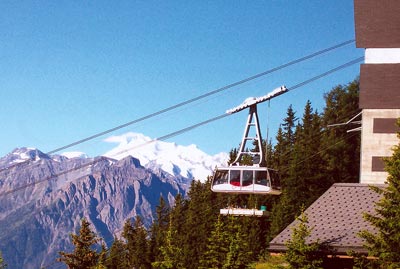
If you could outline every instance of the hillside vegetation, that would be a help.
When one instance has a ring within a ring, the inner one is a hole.
[[[187,198],[177,195],[174,208],[169,208],[162,197],[157,207],[154,222],[149,230],[145,229],[139,217],[126,223],[121,237],[116,237],[112,246],[96,253],[78,251],[78,243],[75,247],[74,252],[62,254],[61,261],[65,263],[72,262],[79,263],[79,259],[71,260],[69,255],[89,255],[95,259],[96,268],[245,268],[249,265],[266,257],[268,242],[298,216],[302,207],[307,207],[313,202],[335,182],[358,182],[360,136],[358,132],[346,132],[353,127],[347,125],[327,128],[328,125],[347,121],[359,112],[358,103],[359,84],[357,79],[347,85],[335,87],[325,95],[326,106],[322,111],[314,111],[311,102],[307,102],[301,115],[290,106],[276,136],[276,141],[273,146],[270,141],[263,141],[268,153],[268,165],[280,171],[283,193],[279,196],[233,195],[212,193],[210,189],[211,178],[204,183],[193,181]],[[232,204],[252,208],[264,205],[271,213],[268,218],[220,216],[218,210]],[[78,238],[89,232],[81,229]],[[93,241],[88,241],[88,249],[94,245]],[[236,149],[232,149],[231,156],[234,157]],[[101,244],[101,238],[97,238],[97,244]]]

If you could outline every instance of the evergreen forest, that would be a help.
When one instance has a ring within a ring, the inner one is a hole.
[[[66,264],[70,268],[188,268],[245,268],[266,256],[269,241],[289,224],[334,183],[341,182],[358,182],[360,150],[360,132],[348,132],[348,130],[359,126],[347,125],[328,127],[328,125],[346,122],[359,112],[358,102],[359,84],[357,79],[348,84],[337,86],[324,95],[325,105],[322,111],[315,111],[310,101],[306,103],[303,111],[295,111],[290,105],[273,142],[264,140],[268,166],[278,170],[281,178],[282,194],[278,196],[266,195],[236,195],[211,192],[211,177],[204,183],[193,181],[187,197],[176,195],[174,207],[170,208],[161,196],[155,214],[155,221],[149,229],[145,229],[139,217],[126,221],[121,237],[115,237],[114,241],[108,249],[100,238],[91,231],[87,221],[83,219],[79,234],[72,236],[74,247],[73,253],[60,252],[59,261]],[[268,217],[237,217],[220,215],[219,210],[229,205],[236,205],[249,208],[258,208],[265,205],[269,213]],[[231,160],[235,157],[237,149],[231,149]]]

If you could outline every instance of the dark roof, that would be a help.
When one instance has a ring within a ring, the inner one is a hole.
[[[364,220],[362,212],[375,213],[375,203],[380,199],[380,195],[370,189],[369,184],[345,183],[338,183],[333,185],[305,211],[308,217],[309,227],[312,228],[311,234],[307,240],[309,242],[329,242],[329,245],[334,248],[337,254],[346,254],[350,249],[360,253],[367,253],[367,251],[363,246],[365,241],[356,235],[362,230],[375,231],[374,227]],[[292,231],[293,227],[297,227],[299,221],[295,220],[270,242],[269,250],[272,252],[282,252],[286,251],[285,243],[291,239]],[[383,187],[386,185],[375,185],[379,187]]]

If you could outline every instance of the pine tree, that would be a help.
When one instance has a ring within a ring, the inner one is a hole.
[[[284,133],[284,139],[288,146],[289,147],[294,144],[295,141],[294,128],[296,126],[297,120],[296,113],[293,109],[292,105],[290,105],[287,111],[287,115],[285,119],[284,117],[284,122],[282,125]]]
[[[168,230],[166,234],[165,243],[160,247],[161,255],[161,259],[158,261],[152,263],[152,266],[156,268],[167,269],[172,268],[176,269],[180,269],[187,268],[181,263],[181,258],[183,254],[182,248],[179,245],[178,247],[179,241],[176,240],[176,231],[173,226],[170,218],[169,226]]]
[[[283,191],[278,204],[274,206],[272,214],[271,233],[271,237],[275,236],[294,220],[295,216],[299,213],[301,206],[308,205],[316,199],[329,185],[323,183],[323,163],[319,155],[319,150],[321,143],[321,135],[320,118],[317,112],[313,113],[310,101],[307,101],[301,123],[294,124],[297,119],[292,108],[289,107],[283,129],[278,130],[277,143],[274,154],[274,161],[279,168],[279,172],[281,176],[282,187]]]
[[[86,219],[82,219],[81,227],[78,234],[71,234],[72,243],[75,247],[72,253],[60,252],[59,253],[61,257],[57,260],[65,263],[69,269],[84,269],[91,268],[97,265],[100,255],[97,251],[93,249],[99,240],[95,233],[90,229],[90,223]]]
[[[289,179],[289,173],[290,163],[292,163],[292,156],[295,140],[295,127],[297,123],[297,118],[293,109],[290,105],[283,123],[278,130],[276,138],[276,146],[275,144],[272,160],[272,166],[279,171],[283,193],[273,208],[272,213],[271,232],[268,240],[276,235],[290,223],[293,219],[292,215],[286,213],[295,211],[292,207],[292,200],[295,198],[290,195],[286,194],[293,184]]]
[[[393,148],[393,156],[384,159],[385,164],[385,168],[388,173],[387,184],[387,188],[371,187],[374,191],[382,195],[381,201],[377,202],[375,208],[376,214],[364,214],[364,218],[374,226],[377,230],[377,234],[366,231],[362,231],[359,235],[367,241],[366,247],[368,248],[370,255],[379,258],[378,262],[385,268],[400,268],[400,195],[400,143]],[[400,118],[397,123],[400,127]],[[398,136],[400,140],[400,132]]]
[[[240,218],[241,222],[242,229],[246,243],[248,252],[250,253],[250,259],[256,261],[259,257],[265,250],[266,244],[266,237],[268,230],[267,226],[269,222],[265,218],[253,217]]]
[[[276,143],[272,151],[272,166],[276,169],[280,171],[284,165],[284,156],[287,154],[286,149],[286,144],[284,140],[284,138],[282,126],[281,125],[278,129],[276,137]]]
[[[215,222],[213,231],[212,231],[210,236],[207,241],[207,249],[201,259],[199,268],[205,268],[217,269],[222,268],[226,255],[228,251],[228,232],[227,232],[223,222],[219,214],[216,222]]]
[[[278,130],[276,138],[277,141],[275,146],[273,155],[272,160],[273,160],[272,167],[278,170],[281,176],[281,180],[282,188],[286,187],[289,168],[288,164],[291,162],[292,156],[292,152],[294,148],[295,138],[295,129],[297,124],[297,120],[296,114],[291,105],[290,105],[287,111],[287,115],[284,120],[284,122]]]
[[[160,248],[165,242],[165,237],[168,227],[168,223],[170,210],[163,197],[160,195],[159,204],[156,208],[156,214],[155,219],[151,227],[150,250],[151,248],[151,261],[159,261],[161,255]]]
[[[0,251],[0,269],[6,269],[7,265],[4,260],[2,256],[2,254]]]
[[[299,217],[297,218],[299,222],[298,226],[293,229],[292,238],[286,244],[287,250],[285,254],[285,259],[289,264],[291,269],[321,269],[324,267],[321,267],[323,261],[322,257],[320,253],[320,244],[317,242],[307,243],[306,241],[307,237],[311,234],[311,230],[308,225],[308,218],[307,214],[303,211]]]
[[[107,269],[126,269],[130,268],[129,265],[129,259],[127,253],[127,248],[123,241],[115,237],[114,241],[109,250],[109,254],[105,262]]]
[[[209,221],[215,218],[217,206],[219,211],[219,205],[212,204],[215,199],[215,194],[210,191],[210,181],[205,184],[198,181],[193,181],[188,194],[188,204],[186,212],[185,223],[184,228],[181,233],[183,242],[182,248],[183,250],[183,264],[187,269],[192,268],[199,268],[199,260],[202,255],[207,249],[207,239],[213,229],[213,222]],[[194,257],[198,257],[198,259],[194,259]]]
[[[266,166],[268,167],[272,165],[273,163],[273,149],[272,140],[266,141],[267,140],[263,140],[263,146],[266,150],[265,151],[265,158]]]
[[[96,267],[95,265],[95,269],[107,269],[106,264],[107,260],[107,256],[108,252],[106,245],[105,246],[104,241],[101,245],[101,252],[100,250],[98,261]]]
[[[140,217],[138,215],[135,220],[134,227],[135,241],[134,248],[136,252],[134,258],[133,263],[133,267],[142,269],[151,268],[150,263],[150,251],[148,237],[148,233]]]
[[[248,155],[242,155],[240,159],[238,161],[240,165],[251,165],[253,164],[253,160],[252,156]],[[231,165],[236,159],[239,152],[239,148],[234,148],[230,150],[229,156],[228,165]],[[256,147],[251,150],[250,150],[247,148],[243,151],[257,151],[257,147]]]
[[[229,155],[228,165],[232,164],[235,159],[236,159],[238,152],[238,148],[234,148],[230,150]]]
[[[246,235],[243,230],[242,226],[238,222],[238,220],[231,216],[228,228],[229,233],[228,236],[229,243],[228,250],[224,263],[222,267],[224,269],[243,269],[247,267],[252,261],[251,256],[246,239]]]
[[[320,117],[317,112],[314,112],[310,101],[307,101],[301,123],[297,126],[295,134],[296,140],[292,154],[292,158],[289,169],[288,181],[288,186],[286,195],[293,198],[293,202],[296,206],[294,212],[286,212],[294,218],[299,212],[301,206],[303,205],[307,207],[325,191],[328,189],[331,184],[325,180],[325,165],[321,157],[321,143],[322,135],[320,121]]]
[[[127,257],[129,261],[129,267],[145,269],[146,268],[150,268],[150,252],[149,243],[147,239],[148,235],[140,217],[141,216],[136,216],[134,224],[132,225],[131,221],[127,220],[124,225],[122,236],[126,239],[126,243]]]
[[[360,137],[359,132],[348,133],[347,131],[358,126],[352,124],[333,127],[328,127],[327,126],[346,122],[359,113],[358,99],[359,93],[359,81],[357,79],[345,86],[337,86],[324,96],[325,100],[325,106],[322,119],[322,126],[326,127],[324,131],[322,140],[323,158],[326,164],[327,172],[325,176],[327,181],[331,184],[338,182],[358,182],[359,178],[360,150]]]
[[[186,220],[185,218],[185,214],[188,208],[187,201],[184,200],[181,194],[178,194],[175,198],[175,203],[173,208],[170,213],[172,227],[173,226],[176,230],[178,234],[182,234],[184,232],[183,229],[185,225]]]

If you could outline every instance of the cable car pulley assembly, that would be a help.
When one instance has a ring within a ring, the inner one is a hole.
[[[217,192],[241,194],[264,194],[277,195],[281,194],[279,176],[276,170],[267,167],[263,167],[264,156],[263,152],[262,141],[257,111],[257,104],[271,99],[288,91],[285,86],[281,86],[270,93],[264,96],[256,98],[248,98],[240,105],[232,109],[226,111],[226,113],[231,114],[238,112],[249,107],[249,112],[242,139],[236,158],[228,167],[216,167],[213,176],[211,188],[212,192]],[[246,142],[253,141],[257,146],[255,151],[248,151],[246,148]],[[245,155],[251,157],[252,165],[245,165],[241,163]],[[255,136],[250,138],[249,134],[251,128],[255,128]]]

